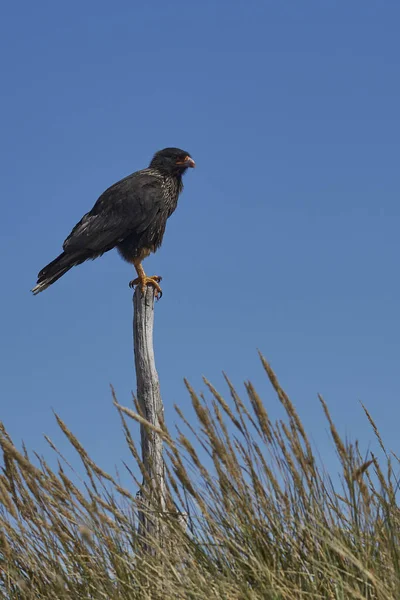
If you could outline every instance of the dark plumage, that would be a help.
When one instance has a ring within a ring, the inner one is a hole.
[[[177,205],[178,198],[183,188],[182,177],[187,168],[196,166],[189,153],[177,148],[167,148],[155,154],[148,168],[134,173],[115,183],[100,196],[91,210],[79,221],[63,244],[63,252],[54,260],[38,273],[37,285],[31,290],[35,295],[47,288],[73,267],[89,259],[94,259],[116,247],[123,258],[135,266],[138,276],[130,285],[140,284],[143,290],[148,283],[156,288],[157,294],[162,294],[159,285],[160,277],[146,277],[141,264],[142,260],[161,246],[168,217],[173,213]]]

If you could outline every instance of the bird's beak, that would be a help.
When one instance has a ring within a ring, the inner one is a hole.
[[[195,163],[193,159],[191,157],[187,156],[186,158],[181,161],[177,162],[177,164],[183,166],[187,168],[195,168]]]

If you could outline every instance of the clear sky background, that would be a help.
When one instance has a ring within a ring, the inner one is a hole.
[[[0,417],[17,443],[50,455],[41,434],[46,433],[69,455],[51,409],[59,413],[97,462],[109,471],[127,455],[108,384],[114,384],[120,404],[130,405],[130,392],[135,389],[132,343],[131,267],[114,252],[74,269],[52,287],[35,298],[31,294],[38,270],[59,254],[64,238],[106,187],[131,172],[146,166],[155,150],[172,145],[190,151],[198,165],[185,176],[185,189],[175,214],[169,219],[163,248],[144,263],[149,274],[162,273],[164,296],[156,307],[155,351],[168,423],[174,423],[173,403],[184,409],[190,403],[182,381],[184,376],[201,392],[203,373],[224,393],[221,371],[226,371],[241,391],[245,379],[251,379],[262,395],[272,417],[282,414],[259,363],[256,347],[269,359],[328,465],[333,455],[316,393],[324,395],[341,433],[360,438],[365,449],[373,437],[359,404],[361,399],[375,418],[388,446],[398,452],[400,407],[399,158],[400,121],[399,2],[295,0],[169,2],[97,1],[5,1],[0,8],[1,297],[1,394]]]

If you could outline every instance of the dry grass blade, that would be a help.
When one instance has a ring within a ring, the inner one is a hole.
[[[0,424],[0,443],[3,453],[3,467],[0,477],[0,597],[9,600],[58,599],[101,600],[210,600],[291,600],[296,599],[369,600],[397,600],[400,596],[400,513],[397,503],[398,480],[388,453],[382,463],[372,454],[363,458],[358,445],[342,441],[324,400],[320,398],[342,469],[337,478],[319,467],[299,416],[264,357],[261,362],[286,412],[286,419],[273,423],[252,383],[246,383],[247,399],[245,403],[226,377],[230,398],[226,399],[205,379],[210,400],[196,394],[186,381],[196,416],[191,420],[177,407],[179,421],[176,440],[162,421],[159,428],[151,426],[139,413],[119,405],[113,391],[114,403],[120,415],[125,439],[135,465],[126,465],[133,478],[131,486],[124,487],[92,461],[82,444],[57,415],[57,422],[81,458],[85,469],[83,477],[76,474],[47,437],[60,465],[55,473],[43,458],[16,448],[4,427]],[[164,440],[168,494],[165,510],[155,503],[142,504],[146,498],[134,496],[138,485],[135,473],[144,470],[134,441],[135,429],[131,431],[125,416],[161,435]],[[162,518],[163,543],[156,537],[145,541],[157,547],[157,553],[144,555],[137,531],[138,510],[146,510],[146,518]],[[371,415],[364,409],[382,450],[384,445]]]

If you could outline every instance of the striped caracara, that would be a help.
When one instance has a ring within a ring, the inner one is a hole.
[[[189,153],[177,148],[166,148],[156,153],[150,163],[149,167],[131,174],[108,188],[98,199],[91,210],[77,224],[63,243],[63,252],[39,272],[37,284],[32,291],[36,295],[51,285],[73,267],[87,260],[96,258],[116,247],[122,257],[134,265],[138,277],[130,282],[130,286],[140,285],[143,292],[147,284],[155,287],[157,298],[162,296],[159,276],[147,277],[141,264],[144,258],[161,246],[168,217],[175,211],[179,195],[183,188],[182,177],[187,169],[196,166]]]

